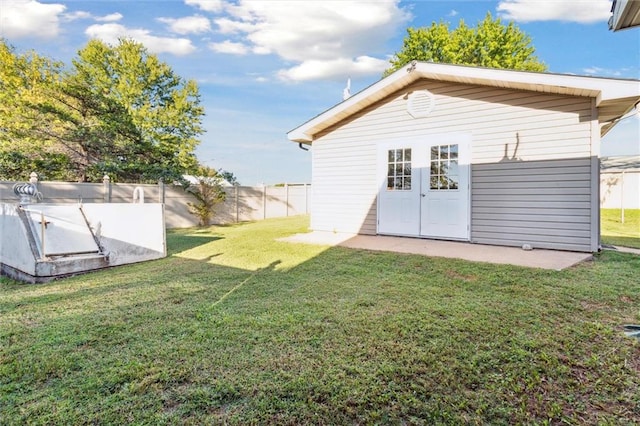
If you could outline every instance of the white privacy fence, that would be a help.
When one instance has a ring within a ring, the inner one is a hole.
[[[640,170],[632,170],[628,171],[601,172],[600,181],[600,186],[601,208],[632,209],[640,209]]]
[[[37,188],[42,195],[42,203],[129,203],[136,202],[165,203],[165,220],[167,228],[175,228],[197,226],[198,218],[189,212],[187,203],[197,202],[194,197],[180,186],[164,184],[141,184],[113,183],[107,179],[102,183],[77,183],[40,181]],[[226,200],[217,206],[212,222],[218,224],[257,220],[305,214],[309,212],[311,196],[311,186],[307,184],[285,184],[280,186],[235,186],[225,187]],[[19,202],[13,191],[13,187],[17,182],[0,181],[0,202]]]

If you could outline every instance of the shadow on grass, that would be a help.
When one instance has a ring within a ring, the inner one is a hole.
[[[614,250],[604,250],[595,255],[599,260],[612,264],[616,263],[620,264],[624,264],[624,267],[633,270],[640,270],[640,256],[632,253],[623,252]]]
[[[191,234],[187,235],[181,235],[177,233],[168,233],[167,238],[167,255],[171,256],[177,253],[192,249],[205,244],[222,239],[224,237],[220,237],[208,235],[195,235]]]
[[[634,346],[623,344],[607,325],[635,312],[635,295],[622,302],[619,294],[631,293],[636,265],[618,265],[603,282],[596,272],[605,264],[555,272],[335,247],[286,270],[277,268],[281,260],[272,260],[256,271],[213,264],[211,255],[201,261],[177,256],[83,276],[41,287],[18,289],[0,304],[0,352],[4,377],[0,381],[0,405],[7,423],[67,423],[234,424],[517,423],[587,419],[586,423],[616,422],[618,413],[633,413],[640,379],[622,366],[634,356]],[[178,253],[223,237],[172,234],[169,253]],[[574,400],[595,401],[577,409]],[[76,291],[71,298],[60,296],[68,291]],[[29,292],[44,291],[37,299]],[[600,405],[611,410],[601,415]],[[284,258],[283,249],[273,257]]]
[[[640,249],[640,238],[625,237],[617,236],[602,235],[602,243],[605,244]]]

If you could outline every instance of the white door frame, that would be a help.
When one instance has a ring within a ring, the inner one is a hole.
[[[449,176],[443,180],[451,184],[449,178],[457,180],[458,188],[454,190],[432,190],[429,182],[431,175],[430,168],[422,168],[423,172],[421,178],[421,223],[420,230],[421,236],[429,238],[437,238],[466,241],[470,240],[470,161],[471,135],[462,133],[450,133],[427,138],[424,144],[428,150],[427,155],[431,155],[431,147],[444,147],[457,145],[457,165],[453,174],[445,173]],[[452,168],[454,164],[449,164],[448,160],[444,160],[446,165],[445,170]],[[442,205],[439,211],[428,206]],[[457,210],[459,203],[463,203],[462,210]],[[449,153],[444,157],[449,158]],[[434,214],[432,218],[432,209]]]
[[[454,133],[437,134],[391,140],[378,145],[377,166],[378,193],[377,200],[377,233],[379,234],[466,241],[470,241],[471,188],[470,183],[471,135],[467,133]],[[424,182],[428,182],[428,177],[423,179],[422,174],[429,173],[429,148],[434,145],[446,145],[449,144],[459,144],[459,167],[467,167],[466,182],[460,182],[460,185],[466,185],[467,189],[465,198],[466,234],[455,237],[425,234],[422,228],[422,209],[426,208],[422,200],[422,196],[429,188],[423,188]],[[392,191],[387,191],[388,150],[403,148],[412,148],[412,187],[410,191]],[[391,210],[383,205],[385,201],[392,201],[394,196],[403,198],[402,204],[396,206]],[[400,214],[404,216],[395,224],[386,223],[385,216]],[[410,215],[414,215],[415,223],[410,223]],[[413,202],[408,198],[403,196],[414,197]]]
[[[389,151],[409,149],[415,153],[415,145],[406,141],[390,141],[378,146],[378,171],[377,175],[378,181],[377,208],[377,233],[390,235],[413,236],[418,236],[420,231],[420,172],[414,165],[413,154],[411,160],[411,171],[410,175],[403,174],[401,178],[405,187],[401,190],[389,190],[387,176],[389,164]],[[410,187],[406,186],[406,177],[411,178]]]

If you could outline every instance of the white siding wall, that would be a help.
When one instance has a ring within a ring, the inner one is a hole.
[[[376,233],[376,198],[378,187],[376,180],[376,145],[382,142],[410,137],[424,137],[451,132],[466,132],[472,135],[472,241],[512,245],[527,243],[537,247],[590,250],[590,222],[575,221],[574,217],[588,218],[591,214],[590,194],[592,117],[591,99],[447,83],[423,81],[396,94],[318,136],[313,143],[313,184],[312,229],[319,230],[370,233]],[[427,88],[435,97],[435,107],[428,117],[414,119],[406,110],[407,93]],[[576,173],[565,173],[565,167],[575,167]],[[565,238],[579,238],[566,245]],[[528,172],[519,172],[521,166],[528,166]],[[560,164],[555,160],[569,160]],[[548,232],[543,229],[557,229]]]
[[[312,183],[311,222],[311,229],[338,232],[376,234],[376,198],[377,194],[376,173],[376,159],[377,153],[375,143],[368,140],[340,141],[328,137],[313,143],[312,182],[321,182],[318,188]]]

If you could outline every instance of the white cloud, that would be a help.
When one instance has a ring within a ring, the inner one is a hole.
[[[191,16],[182,18],[158,18],[158,21],[167,24],[172,32],[179,34],[202,33],[211,31],[211,27],[209,19],[200,15]]]
[[[363,1],[359,0],[325,1],[289,1],[283,0],[262,1],[240,0],[235,4],[224,5],[227,16],[214,20],[221,33],[234,36],[237,42],[250,46],[250,51],[257,54],[274,54],[290,62],[299,64],[288,70],[280,70],[280,77],[291,80],[318,78],[326,78],[333,74],[344,75],[345,69],[355,70],[359,73],[378,73],[382,62],[388,67],[387,61],[366,56],[384,52],[386,43],[411,17],[407,11],[399,6],[399,0]],[[329,72],[328,67],[342,65],[341,71]],[[311,66],[320,67],[318,71],[310,70]]]
[[[454,9],[452,9],[448,14],[447,16],[452,17],[454,17],[458,15],[460,13]]]
[[[595,67],[584,68],[583,71],[586,75],[597,76],[619,77],[623,74],[618,70],[607,69],[603,68],[594,66]]]
[[[250,52],[249,47],[241,43],[233,42],[229,40],[224,41],[219,43],[210,43],[209,48],[213,51],[218,53],[222,53],[240,55],[244,55]]]
[[[227,18],[219,18],[214,21],[218,27],[218,31],[223,34],[250,33],[254,31],[255,24],[251,22],[245,22],[234,20]]]
[[[25,37],[46,38],[56,37],[59,33],[60,29],[59,25],[62,15],[66,8],[63,4],[45,4],[31,0],[1,0],[0,5],[0,36],[10,38],[21,38]]]
[[[121,20],[123,17],[123,15],[119,13],[113,13],[108,15],[102,16],[93,16],[90,12],[82,11],[73,11],[75,12],[64,13],[62,16],[66,22],[69,22],[81,19],[91,19],[98,22],[115,22]]]
[[[501,0],[497,7],[498,15],[503,18],[520,22],[547,21],[562,21],[584,23],[591,23],[601,21],[607,21],[610,16],[611,4],[611,0],[567,0],[559,1],[555,0],[551,1],[529,0]]]
[[[123,15],[119,13],[114,13],[100,17],[95,17],[94,19],[99,22],[115,22],[121,20],[123,17]]]
[[[88,12],[82,11],[74,11],[76,12],[65,13],[61,16],[63,17],[65,21],[69,22],[81,19],[89,19],[93,16]]]
[[[108,24],[98,24],[90,26],[85,30],[85,34],[92,38],[96,38],[110,44],[117,44],[119,38],[125,38],[132,39],[143,44],[150,51],[154,53],[168,53],[180,56],[192,53],[195,49],[190,40],[185,38],[177,38],[159,37],[151,35],[149,31],[144,29],[131,29],[119,24],[110,23]]]
[[[361,56],[353,60],[350,58],[339,58],[328,60],[310,60],[302,62],[301,64],[292,68],[278,71],[278,76],[281,80],[292,81],[304,81],[324,79],[345,79],[347,76],[354,77],[364,76],[374,74],[381,74],[389,65],[389,61],[366,56]]]
[[[219,12],[223,10],[225,3],[221,0],[185,0],[185,4],[190,6],[194,6],[204,11],[211,12]]]

